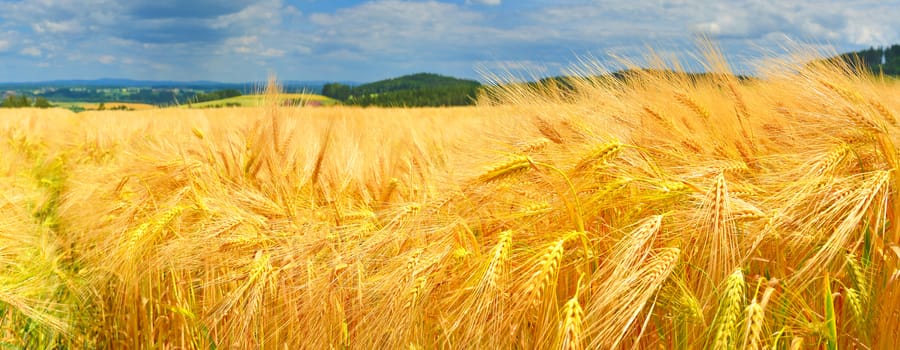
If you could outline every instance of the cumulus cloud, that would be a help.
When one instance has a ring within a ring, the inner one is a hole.
[[[273,48],[269,48],[264,50],[259,53],[261,56],[268,57],[281,57],[285,55],[285,51],[283,50],[275,49]]]
[[[181,43],[206,43],[219,42],[229,37],[250,31],[263,31],[279,24],[284,13],[297,15],[296,9],[285,4],[283,0],[196,0],[187,2],[172,0],[138,0],[123,2],[108,0],[85,0],[77,2],[66,0],[40,0],[6,3],[0,0],[6,10],[0,13],[0,18],[11,25],[29,27],[33,33],[40,35],[90,33],[94,40],[98,36],[105,36],[152,44]],[[35,22],[36,17],[42,20]]]
[[[698,9],[697,13],[684,19],[695,30],[720,39],[759,40],[779,33],[799,40],[825,42],[840,46],[845,45],[886,45],[894,43],[898,40],[897,29],[893,23],[900,12],[897,6],[887,5],[880,1],[862,0],[854,2],[852,6],[838,2],[809,2],[799,1],[765,2],[745,0],[725,3],[708,4],[705,8],[696,4]]]
[[[34,31],[38,33],[45,33],[59,34],[74,33],[79,32],[81,28],[78,22],[73,20],[61,21],[45,21],[47,20],[32,24]]]
[[[259,40],[257,36],[242,36],[238,37],[228,38],[225,42],[223,46],[228,50],[237,53],[245,54],[250,53],[258,49],[259,45]]]
[[[257,1],[247,0],[193,0],[189,1],[171,0],[154,0],[152,1],[137,1],[128,6],[127,13],[134,18],[145,19],[195,18],[214,18],[238,12],[252,5]]]
[[[502,1],[500,0],[466,0],[466,4],[480,4],[484,5],[495,6],[500,5]]]
[[[102,56],[98,57],[98,62],[99,62],[106,65],[114,63],[116,61],[116,57],[111,55],[100,55]]]
[[[557,64],[553,63],[541,62],[530,60],[496,60],[494,61],[481,61],[476,63],[476,68],[485,71],[486,73],[495,72],[507,72],[520,75],[523,74],[529,77],[532,75],[543,75],[548,73],[551,66],[554,68],[562,68]]]
[[[237,11],[215,17],[213,22],[210,23],[211,27],[219,29],[234,27],[239,27],[240,29],[263,28],[267,26],[279,24],[281,20],[282,11],[298,16],[297,10],[291,6],[286,6],[280,1],[276,0],[274,1],[262,1],[251,4]]]
[[[412,2],[391,0],[368,2],[358,6],[339,10],[331,14],[311,14],[310,21],[317,27],[316,36],[319,40],[319,50],[325,52],[334,50],[353,51],[380,58],[391,57],[398,59],[414,57],[433,56],[467,47],[469,51],[497,33],[497,30],[485,25],[485,16],[478,12],[460,7],[454,4],[433,1],[423,2]]]
[[[594,37],[626,36],[634,41],[670,37],[685,37],[694,34],[706,34],[721,40],[756,40],[779,33],[802,40],[828,41],[836,45],[855,44],[865,41],[885,40],[881,45],[890,44],[889,40],[897,40],[897,30],[893,22],[900,13],[897,6],[891,6],[875,0],[859,0],[850,5],[841,2],[771,1],[740,0],[727,2],[696,0],[662,0],[655,2],[646,2],[626,0],[611,0],[607,1],[579,1],[547,6],[530,14],[529,20],[557,30],[566,37],[572,37],[582,40]]]
[[[348,1],[300,0],[78,0],[0,0],[0,45],[0,52],[19,53],[5,56],[33,63],[36,57],[51,61],[56,57],[56,66],[82,65],[69,71],[120,69],[128,56],[138,58],[130,69],[155,77],[153,70],[174,74],[176,78],[216,71],[236,77],[244,71],[232,68],[266,64],[266,69],[304,72],[321,75],[314,78],[368,79],[376,68],[378,77],[417,71],[435,71],[471,77],[476,66],[538,71],[542,74],[555,74],[579,55],[592,54],[602,58],[609,52],[628,58],[644,53],[647,46],[682,53],[693,48],[691,43],[698,34],[714,37],[727,54],[743,58],[759,47],[775,47],[786,38],[836,45],[839,52],[900,42],[900,35],[894,21],[900,14],[896,4],[875,0],[835,2],[737,0],[733,1],[677,0],[636,1],[632,0],[538,0],[520,1],[484,0],[365,0]],[[196,76],[202,79],[217,79],[213,76]]]
[[[261,41],[259,37],[255,35],[232,37],[225,40],[219,53],[233,53],[243,55],[269,57],[281,57],[287,54],[285,50],[270,47],[266,47]]]
[[[42,50],[37,47],[32,46],[24,48],[20,51],[20,54],[28,56],[36,57],[40,57],[42,54]]]
[[[18,32],[19,38],[1,35],[0,39],[8,41],[6,51],[11,50],[12,43],[22,43],[14,49],[22,57],[40,57],[46,60],[60,59],[54,67],[65,66],[75,67],[70,71],[87,72],[91,68],[102,76],[115,76],[120,74],[105,71],[127,65],[131,74],[144,74],[157,69],[162,74],[178,74],[172,78],[213,79],[234,79],[242,71],[226,67],[248,64],[239,60],[246,56],[274,59],[290,54],[299,55],[304,52],[304,46],[280,38],[287,30],[284,23],[296,23],[302,13],[288,2],[294,0],[200,0],[190,1],[164,0],[78,0],[0,0],[0,34],[6,32]],[[232,46],[228,39],[257,35],[259,44],[252,46],[236,46],[234,50],[224,48]],[[206,66],[214,66],[233,76],[216,78],[209,75]],[[126,64],[125,55],[141,58],[138,65]],[[20,74],[29,74],[29,69],[13,69]],[[35,66],[29,61],[22,61],[17,64]],[[158,78],[159,74],[149,74],[153,78]],[[15,62],[5,61],[10,66]]]

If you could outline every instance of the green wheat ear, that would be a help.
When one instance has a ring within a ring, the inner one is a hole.
[[[827,273],[826,274],[824,280],[824,294],[825,314],[826,336],[826,348],[829,350],[837,350],[837,319],[835,311],[834,302],[831,286],[831,280]]]
[[[739,269],[733,272],[726,280],[723,292],[720,297],[720,304],[716,319],[716,331],[713,346],[714,349],[732,349],[736,347],[737,342],[738,324],[743,308],[743,299],[745,284],[743,272]]]

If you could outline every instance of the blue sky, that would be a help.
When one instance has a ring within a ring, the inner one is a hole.
[[[662,55],[674,54],[685,59],[699,33],[713,37],[731,60],[739,66],[752,66],[766,50],[775,50],[793,40],[831,46],[840,51],[900,43],[900,0],[802,1],[737,0],[728,2],[697,0],[558,0],[439,0],[419,1],[393,0],[192,0],[0,0],[0,81],[37,81],[55,79],[90,79],[104,77],[163,80],[263,81],[270,72],[285,80],[348,80],[364,82],[423,71],[473,78],[480,77],[479,70],[526,72],[542,75],[560,74],[580,57],[591,56],[604,60],[610,54],[637,59],[651,47]]]

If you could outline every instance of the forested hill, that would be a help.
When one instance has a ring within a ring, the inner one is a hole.
[[[882,73],[889,75],[900,76],[900,44],[896,44],[888,47],[871,48],[859,51],[842,54],[840,57],[853,61],[857,56],[863,64],[876,74]]]
[[[360,85],[354,87],[339,83],[330,83],[323,86],[322,94],[341,101],[345,104],[367,106],[417,107],[434,106],[452,106],[469,105],[473,103],[480,85],[478,81],[461,79],[429,73],[419,73]]]

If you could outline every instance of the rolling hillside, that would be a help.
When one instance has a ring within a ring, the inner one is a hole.
[[[478,81],[461,79],[429,73],[419,73],[361,85],[353,87],[338,83],[326,84],[323,88],[323,95],[337,99],[347,104],[365,106],[418,107],[472,105],[481,85]]]

